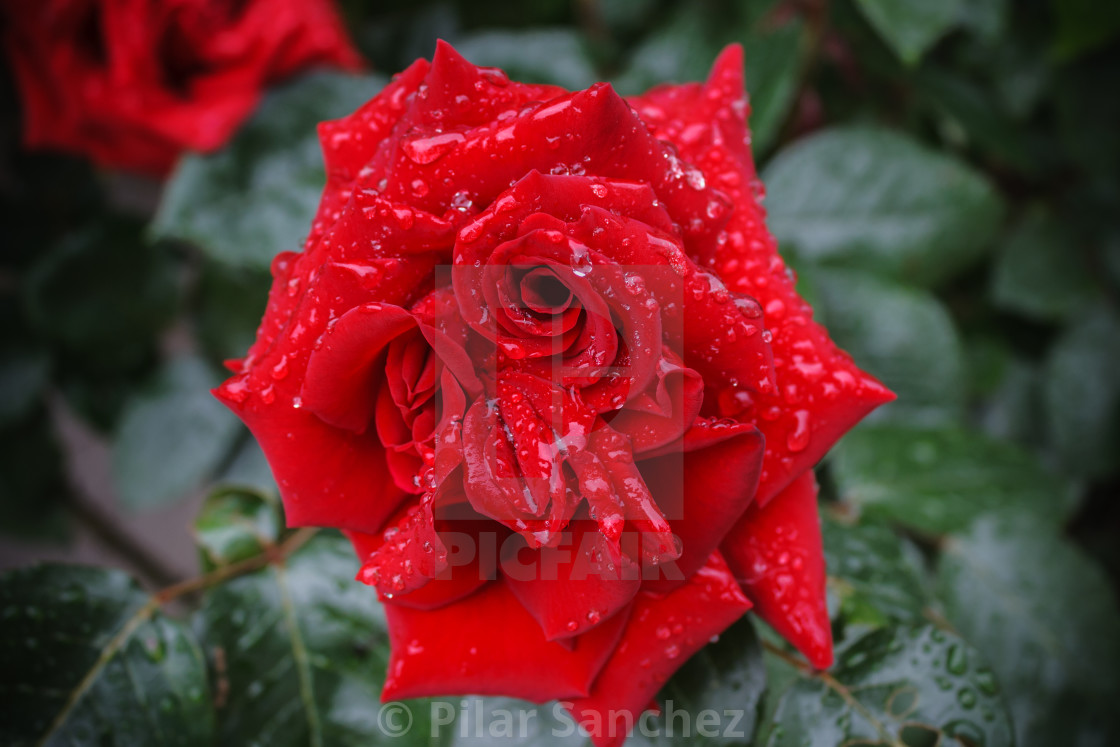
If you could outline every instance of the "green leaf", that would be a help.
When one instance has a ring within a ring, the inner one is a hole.
[[[861,272],[819,268],[811,274],[830,332],[837,344],[849,352],[860,366],[879,378],[898,395],[898,399],[873,415],[873,419],[928,424],[958,421],[962,417],[965,394],[965,371],[962,345],[951,317],[939,300],[926,290],[908,288]]]
[[[154,508],[174,502],[199,485],[203,479],[214,472],[232,448],[241,430],[238,420],[219,403],[208,391],[220,381],[206,365],[196,358],[183,358],[172,362],[163,370],[152,388],[131,401],[124,412],[113,442],[112,460],[114,477],[121,501],[130,509]]]
[[[916,64],[935,42],[943,36],[958,21],[962,0],[941,0],[937,2],[913,2],[906,0],[855,0],[858,6],[871,24],[902,61],[910,65]]]
[[[1016,727],[1019,747],[1048,747],[1052,745],[1100,745],[1113,743],[1120,731],[1115,705],[1120,695],[1114,664],[1120,660],[1120,616],[1113,589],[1105,575],[1075,547],[1057,536],[1052,527],[1028,515],[1014,512],[980,518],[966,533],[946,539],[938,574],[938,589],[949,619],[968,640],[983,650],[1004,687]]]
[[[997,41],[1006,29],[1009,10],[1009,0],[959,0],[958,5],[959,9],[958,20],[961,26],[970,29],[984,40],[990,42]]]
[[[133,222],[116,220],[93,225],[66,238],[44,255],[29,272],[24,287],[28,318],[41,336],[54,342],[81,361],[83,368],[103,372],[136,366],[152,353],[156,336],[170,320],[178,306],[177,264],[164,246],[147,246],[140,241],[141,227]]]
[[[1055,525],[1072,509],[1070,490],[1061,480],[1043,468],[1035,457],[1008,443],[991,439],[974,431],[957,428],[917,428],[905,425],[871,424],[854,430],[833,450],[832,467],[840,498],[864,513],[897,522],[923,534],[938,535],[962,529],[983,513],[1006,508],[1033,514]]]
[[[828,130],[797,142],[777,154],[762,174],[768,189],[769,225],[777,237],[813,262],[847,265],[923,285],[934,285],[972,264],[984,254],[1000,221],[1003,203],[986,178],[955,159],[928,149],[900,133],[865,127],[847,127]]]
[[[620,38],[630,35],[651,18],[656,18],[658,4],[657,0],[599,0],[597,7],[599,16],[610,31]]]
[[[751,30],[743,40],[746,90],[748,91],[751,110],[749,121],[752,137],[752,148],[756,156],[768,150],[775,140],[794,102],[802,66],[802,51],[805,40],[805,27],[798,21],[794,21],[772,30]]]
[[[635,49],[623,74],[616,77],[614,82],[619,91],[627,95],[635,95],[643,93],[654,86],[668,82],[696,81],[705,79],[719,47],[709,39],[703,15],[688,5],[682,5],[665,24],[652,33]]]
[[[990,368],[996,369],[985,373],[995,376],[988,391],[981,391],[975,404],[975,422],[989,435],[995,438],[1013,441],[1033,447],[1046,447],[1047,434],[1037,426],[1045,417],[1042,394],[1043,384],[1040,367],[1014,356],[1011,352],[1002,348],[997,348],[1005,357],[1000,360],[989,360]],[[977,356],[978,347],[974,345],[970,352],[974,356],[969,365],[973,372],[973,385],[977,385],[978,367],[984,364]]]
[[[41,565],[0,575],[0,693],[5,705],[0,711],[0,741],[7,745],[195,745],[211,743],[215,720],[202,655],[192,636],[181,624],[162,616],[135,582],[119,571],[81,567]]]
[[[1045,401],[1053,443],[1064,466],[1075,474],[1090,477],[1101,477],[1115,473],[1117,469],[1116,455],[1120,452],[1120,354],[1120,318],[1110,309],[1102,307],[1082,315],[1068,327],[1052,348],[1044,367]]]
[[[255,340],[257,330],[266,307],[271,281],[268,273],[233,267],[210,261],[204,267],[199,281],[195,317],[198,338],[211,358],[222,361],[243,356]]]
[[[385,79],[375,76],[351,76],[335,73],[315,73],[268,94],[254,115],[224,150],[210,156],[188,156],[182,159],[168,183],[152,229],[155,235],[194,242],[213,259],[233,265],[266,270],[277,252],[299,249],[311,223],[326,178],[315,127],[318,122],[348,114],[380,91]]]
[[[460,38],[456,43],[456,49],[473,64],[501,68],[513,79],[528,82],[553,84],[572,90],[584,89],[596,81],[598,76],[587,54],[583,37],[577,31],[562,28],[538,29],[520,31],[511,30],[478,32]]]
[[[745,79],[751,105],[750,124],[752,132],[752,146],[756,155],[766,151],[774,141],[794,102],[797,84],[803,68],[806,31],[804,24],[795,18],[778,26],[758,17],[769,8],[737,7],[741,18],[726,18],[714,23],[694,6],[686,5],[680,8],[670,21],[652,34],[634,51],[628,68],[616,80],[616,86],[626,94],[639,94],[662,83],[705,80],[716,57],[724,46],[733,42],[741,43],[744,49]]]
[[[927,65],[914,76],[917,96],[937,115],[940,133],[958,150],[975,148],[1004,167],[1011,167],[1023,173],[1036,175],[1042,165],[1030,151],[1027,135],[1020,122],[1015,122],[1005,111],[999,98],[977,80],[975,74],[966,74],[946,67]]]
[[[994,677],[978,653],[956,636],[929,626],[878,630],[860,639],[845,650],[836,666],[824,674],[802,671],[780,697],[765,744],[771,747],[814,745],[984,745],[988,747],[1006,747],[1013,743],[1010,723]]]
[[[195,624],[201,638],[221,673],[224,696],[218,712],[219,745],[265,744],[271,747],[318,745],[325,747],[380,744],[388,741],[378,722],[379,694],[384,678],[388,654],[382,613],[373,590],[353,580],[359,565],[349,544],[339,535],[320,533],[281,562],[218,586],[206,594]],[[416,721],[409,736],[427,743],[427,706],[412,708]]]
[[[208,495],[195,522],[194,532],[206,571],[260,555],[276,545],[283,529],[283,517],[277,498],[270,494],[229,487],[216,489]]]
[[[250,437],[245,439],[236,451],[229,464],[225,467],[217,478],[217,482],[225,486],[240,488],[256,493],[261,493],[278,496],[279,492],[266,457],[255,438]]]
[[[1068,319],[1081,308],[1092,303],[1098,293],[1090,272],[1065,226],[1043,212],[1035,210],[1025,217],[1002,245],[995,261],[992,288],[992,300],[1000,307],[1043,321]]]
[[[838,616],[847,629],[880,628],[894,622],[917,624],[923,622],[923,610],[927,602],[919,557],[914,546],[906,544],[889,528],[877,525],[846,525],[827,518],[822,524],[825,556],[828,570],[828,590],[839,599]]]

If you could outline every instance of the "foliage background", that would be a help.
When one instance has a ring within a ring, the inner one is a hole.
[[[312,74],[274,91],[224,152],[185,159],[165,186],[93,170],[80,160],[19,150],[18,103],[6,69],[3,80],[0,297],[0,533],[65,558],[68,537],[91,532],[140,576],[87,567],[33,566],[7,572],[0,581],[0,742],[23,743],[375,744],[384,739],[376,703],[387,655],[382,617],[371,591],[351,582],[357,564],[337,535],[284,532],[271,479],[246,431],[206,393],[221,377],[219,362],[246,350],[263,309],[271,255],[300,245],[323,182],[313,123],[351,110],[442,36],[475,63],[502,66],[514,77],[578,87],[607,78],[626,94],[666,80],[700,80],[724,43],[745,46],[754,148],[768,191],[769,222],[807,295],[839,343],[901,396],[842,441],[819,469],[838,664],[829,674],[813,674],[763,624],[742,622],[687,665],[664,693],[691,710],[746,708],[749,740],[761,745],[834,744],[1093,745],[1118,742],[1120,502],[1120,5],[1079,0],[741,0],[547,0],[540,2],[349,2],[343,3],[353,34],[376,72],[364,77]],[[194,525],[203,576],[187,580],[129,536],[117,514],[195,505],[207,495]],[[75,474],[74,423],[105,446],[115,508],[91,504]],[[414,742],[461,742],[458,726],[431,740],[425,722],[409,734]],[[524,743],[552,743],[545,722]],[[5,566],[28,559],[26,551],[1,555]]]

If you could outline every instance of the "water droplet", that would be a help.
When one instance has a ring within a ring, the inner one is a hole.
[[[794,426],[787,435],[787,447],[792,452],[799,452],[807,448],[811,438],[811,428],[810,421],[811,415],[808,410],[798,410],[793,413],[794,421]]]
[[[461,212],[465,212],[471,208],[473,204],[473,202],[467,191],[459,191],[454,194],[450,202],[452,208]]]
[[[692,167],[685,172],[685,180],[689,187],[695,190],[703,190],[706,186],[706,181],[702,172]]]
[[[271,368],[271,375],[274,380],[282,380],[288,375],[288,361],[287,356],[281,356],[278,362]]]
[[[412,161],[420,165],[427,165],[441,158],[466,139],[462,133],[445,133],[429,137],[421,137],[404,143],[403,150],[406,156]]]
[[[974,707],[977,701],[976,693],[971,688],[963,688],[958,692],[957,697],[959,703],[966,709],[970,709]]]
[[[998,684],[990,669],[985,667],[976,670],[974,674],[974,680],[979,690],[983,693],[992,696],[997,695],[999,691]]]
[[[949,672],[958,675],[964,674],[967,670],[967,654],[963,647],[958,644],[953,644],[948,651],[946,666]]]
[[[585,277],[590,273],[593,267],[591,259],[590,252],[587,247],[579,244],[574,244],[572,250],[571,261],[570,263],[574,273],[578,276]]]

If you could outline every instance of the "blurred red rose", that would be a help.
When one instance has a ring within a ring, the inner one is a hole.
[[[801,298],[764,225],[761,190],[750,155],[739,48],[728,48],[705,83],[662,87],[627,102],[603,83],[579,92],[512,82],[498,70],[477,68],[441,43],[431,64],[420,59],[353,115],[319,125],[329,180],[304,253],[277,256],[270,302],[255,344],[217,394],[250,426],[271,461],[291,524],[329,526],[346,530],[363,562],[358,578],[376,587],[387,608],[392,651],[383,698],[474,693],[563,701],[600,745],[618,743],[671,673],[752,606],[820,668],[832,660],[813,466],[843,433],[892,394],[836,349]]]
[[[265,86],[307,67],[323,65],[357,70],[364,63],[351,45],[330,0],[8,0],[3,4],[4,37],[24,104],[24,141],[28,147],[58,149],[86,155],[101,165],[164,175],[183,150],[206,152],[222,146],[255,106]]]

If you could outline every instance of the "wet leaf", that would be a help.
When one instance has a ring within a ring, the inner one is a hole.
[[[752,138],[752,149],[757,157],[768,150],[777,138],[780,129],[794,103],[796,88],[802,65],[802,50],[805,39],[805,27],[795,20],[772,30],[752,30],[743,41],[744,51],[745,80],[751,108],[749,119]]]
[[[150,508],[168,504],[182,497],[215,471],[231,449],[242,429],[237,419],[210,394],[209,389],[219,383],[219,379],[206,364],[196,358],[183,358],[172,362],[163,370],[151,388],[131,401],[124,412],[113,442],[113,472],[121,501],[131,509]]]
[[[141,240],[141,226],[131,220],[106,220],[69,235],[43,255],[30,270],[23,287],[29,321],[42,339],[49,340],[79,362],[82,368],[98,372],[115,371],[136,366],[153,352],[156,337],[177,310],[179,294],[176,262],[165,246],[147,246]]]
[[[2,574],[0,581],[0,691],[5,707],[0,710],[0,741],[7,745],[180,745],[191,746],[210,743],[213,736],[214,715],[201,651],[188,629],[148,606],[148,596],[124,572],[75,566],[41,565]]]
[[[926,424],[956,422],[962,417],[965,394],[965,371],[961,341],[952,319],[944,305],[928,291],[901,286],[865,273],[818,268],[811,275],[831,334],[838,344],[848,352],[860,366],[880,379],[898,395],[898,399],[873,414],[872,419]]]
[[[957,22],[962,0],[947,0],[929,3],[900,0],[855,0],[858,6],[878,33],[905,63],[912,65],[918,62],[928,49]]]
[[[923,534],[938,535],[963,529],[977,517],[992,510],[1010,508],[1039,517],[1057,526],[1073,507],[1070,489],[1061,479],[1046,470],[1034,456],[1007,442],[994,440],[974,431],[958,428],[917,428],[903,425],[871,424],[855,429],[834,449],[831,462],[839,497],[867,515],[889,519]]]
[[[353,580],[359,565],[348,542],[336,534],[319,533],[284,560],[207,591],[196,619],[196,629],[218,680],[218,745],[266,744],[272,747],[318,745],[322,747],[353,745],[362,747],[390,742],[379,721],[379,697],[388,658],[388,646],[382,613],[373,590]],[[428,743],[428,705],[412,705],[415,721],[407,737],[415,743]]]
[[[233,487],[217,488],[208,495],[195,521],[194,534],[207,570],[255,557],[277,544],[283,529],[283,519],[278,500],[274,495]]]
[[[1108,744],[1120,731],[1115,705],[1120,694],[1112,663],[1120,660],[1120,614],[1111,584],[1099,568],[1071,544],[1059,537],[1052,527],[1028,515],[1014,512],[982,517],[967,532],[947,538],[938,573],[938,590],[951,623],[971,642],[983,650],[1003,684],[1016,727],[1019,747]]]
[[[768,747],[795,745],[935,745],[1006,747],[1013,744],[1011,725],[996,680],[978,652],[956,636],[929,626],[880,630],[869,634],[846,649],[835,667],[822,675],[802,671],[782,693],[769,728]]]
[[[863,127],[845,127],[827,130],[796,142],[776,155],[762,174],[768,189],[769,226],[782,243],[791,246],[808,260],[857,268],[923,285],[935,285],[980,259],[989,247],[1003,210],[1001,199],[984,176],[949,156],[930,150],[902,133]]]
[[[1045,321],[1068,319],[1080,309],[1091,304],[1099,293],[1082,256],[1065,226],[1043,212],[1029,213],[1002,245],[995,261],[991,295],[997,305],[1031,318]]]
[[[218,362],[243,356],[255,340],[257,329],[266,306],[272,278],[265,272],[233,267],[210,261],[204,267],[199,281],[195,315],[197,336],[209,356]]]
[[[1120,354],[1120,318],[1112,310],[1102,307],[1082,315],[1064,331],[1052,348],[1044,367],[1044,392],[1051,437],[1064,466],[1074,474],[1092,477],[1102,477],[1117,472],[1116,454],[1120,452]]]
[[[823,541],[828,573],[828,588],[839,600],[837,615],[847,629],[883,627],[893,622],[916,624],[923,622],[923,612],[927,599],[918,551],[885,526],[873,525],[846,525],[827,518],[822,524]]]

